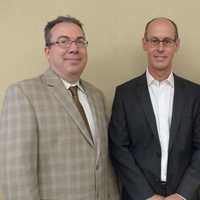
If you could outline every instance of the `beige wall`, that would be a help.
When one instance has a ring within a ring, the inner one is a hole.
[[[1,65],[0,70],[1,77],[0,82],[0,106],[2,102],[5,90],[10,84],[22,79],[30,78],[39,74],[47,68],[47,63],[43,51],[44,44],[43,37],[43,28],[47,21],[61,15],[69,14],[78,18],[84,23],[89,43],[89,60],[87,68],[82,77],[93,83],[105,93],[108,107],[110,108],[114,92],[115,86],[143,72],[146,66],[146,58],[141,46],[141,40],[145,23],[153,17],[163,16],[172,18],[178,24],[181,40],[181,48],[176,56],[174,63],[175,71],[183,76],[196,82],[200,82],[200,25],[199,21],[200,17],[200,2],[196,0],[189,1],[173,0],[164,1],[160,0],[94,0],[58,0],[54,1],[48,0],[37,0],[33,1],[29,0],[0,0],[0,30],[1,35],[0,50]]]

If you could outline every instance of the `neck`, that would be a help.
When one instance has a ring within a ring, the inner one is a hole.
[[[72,84],[75,83],[80,80],[80,75],[82,74],[74,74],[76,73],[72,74],[72,72],[70,75],[68,72],[68,74],[64,72],[66,71],[62,70],[58,69],[60,70],[56,69],[58,68],[52,67],[51,68],[59,77],[68,82]]]
[[[167,70],[153,70],[149,68],[148,69],[149,72],[155,80],[161,81],[166,80],[169,76],[171,72],[171,69]]]
[[[71,76],[64,75],[62,76],[61,77],[61,78],[71,84],[73,84],[80,80],[80,77],[79,76],[75,76],[71,75]]]

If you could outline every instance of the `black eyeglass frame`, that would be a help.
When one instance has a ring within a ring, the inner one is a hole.
[[[176,44],[177,40],[178,39],[167,38],[167,37],[161,40],[160,39],[155,37],[156,38],[152,37],[154,38],[145,38],[145,41],[151,43],[149,44],[153,47],[159,47],[161,43],[162,43],[164,47],[172,47]]]
[[[83,37],[79,37],[74,40],[71,40],[69,37],[65,36],[61,36],[54,42],[50,42],[45,45],[48,47],[50,47],[54,45],[58,45],[60,47],[65,49],[69,48],[72,44],[72,43],[76,43],[74,44],[79,48],[86,48],[88,45],[88,41]]]

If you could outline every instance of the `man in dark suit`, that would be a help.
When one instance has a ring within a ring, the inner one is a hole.
[[[200,183],[200,87],[196,84],[179,77],[172,72],[172,59],[179,47],[180,41],[176,24],[171,20],[167,18],[156,18],[147,23],[143,40],[143,47],[147,54],[148,60],[148,67],[144,74],[117,87],[113,105],[112,115],[109,127],[110,146],[111,158],[122,183],[122,200],[179,200],[183,199],[190,200],[199,199],[195,195]]]

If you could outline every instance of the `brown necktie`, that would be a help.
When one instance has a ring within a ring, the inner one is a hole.
[[[69,89],[72,95],[73,100],[81,115],[90,134],[92,136],[89,124],[84,110],[79,100],[78,93],[78,87],[76,86],[71,86]]]

